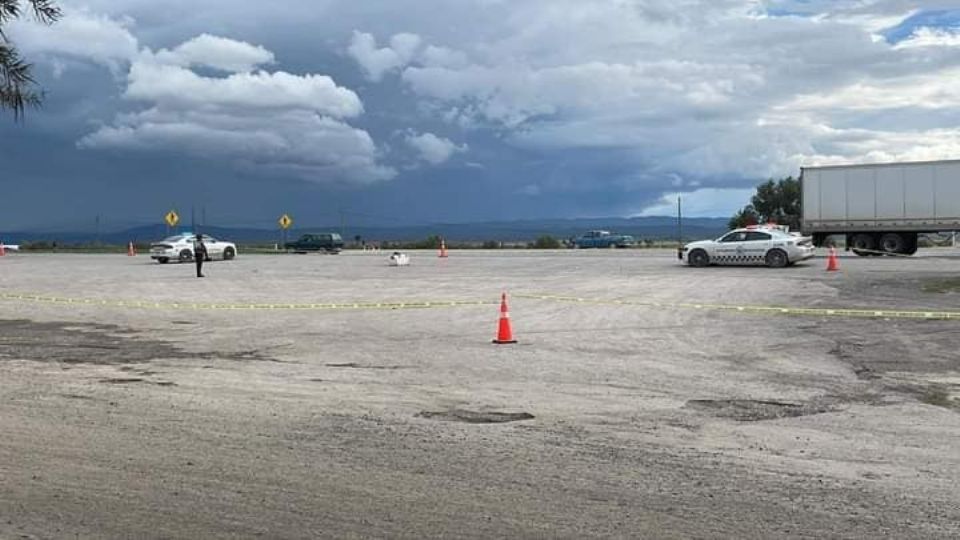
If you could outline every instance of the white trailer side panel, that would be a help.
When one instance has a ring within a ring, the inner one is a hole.
[[[900,220],[904,219],[905,209],[904,194],[905,190],[904,177],[904,169],[900,167],[875,168],[876,188],[876,208],[877,216],[886,219]]]
[[[876,194],[875,169],[846,169],[846,190],[845,197],[847,208],[847,220],[855,221],[876,220]]]
[[[921,221],[927,220],[931,221],[935,219],[934,202],[935,198],[934,183],[934,168],[927,165],[911,165],[904,166],[905,196],[905,219]]]
[[[960,160],[926,162],[813,167],[804,168],[802,172],[803,230],[808,233],[821,232],[829,234],[851,233],[924,232],[960,230]]]
[[[842,169],[826,169],[820,171],[820,192],[821,214],[820,219],[827,221],[846,221],[847,217],[847,204],[846,171]]]
[[[936,215],[938,219],[955,220],[960,219],[960,163],[949,163],[935,166],[934,170],[936,189]]]
[[[817,221],[821,219],[820,202],[820,171],[816,170],[804,171],[802,182],[802,201],[803,219],[806,221]]]

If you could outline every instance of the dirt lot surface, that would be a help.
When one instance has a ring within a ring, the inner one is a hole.
[[[622,537],[695,538],[736,537],[957,538],[960,532],[960,320],[919,320],[903,316],[852,317],[827,311],[842,308],[913,311],[960,311],[960,254],[947,250],[908,259],[841,257],[841,272],[827,274],[823,258],[785,269],[681,267],[668,251],[452,252],[449,260],[414,251],[411,267],[387,267],[387,253],[347,253],[337,256],[247,256],[208,265],[206,279],[195,279],[191,265],[152,265],[146,257],[14,254],[0,260],[0,538],[80,538]],[[508,291],[516,345],[493,345],[500,291]],[[808,316],[720,308],[716,306],[822,307]]]

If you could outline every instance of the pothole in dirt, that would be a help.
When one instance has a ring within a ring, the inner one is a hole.
[[[146,363],[157,358],[191,358],[192,356],[166,342],[137,336],[132,330],[114,325],[41,322],[22,320],[0,320],[0,334],[9,338],[0,342],[0,357],[43,362],[58,362],[66,364],[84,364],[105,365]]]
[[[99,382],[105,384],[128,384],[139,383],[152,384],[163,387],[167,387],[178,386],[174,381],[151,381],[143,378],[135,377],[117,377],[115,378],[108,378],[100,379]]]
[[[447,411],[424,411],[417,414],[416,417],[445,421],[449,421],[476,424],[485,424],[504,423],[534,419],[535,415],[525,412],[511,413],[490,411],[488,412],[481,412],[458,409]]]
[[[120,377],[116,378],[109,378],[101,379],[99,382],[107,384],[126,384],[143,382],[146,380],[142,378],[130,377]]]
[[[823,413],[833,410],[829,406],[802,402],[790,402],[770,400],[752,400],[746,399],[714,400],[705,399],[701,400],[688,400],[684,407],[706,412],[718,417],[732,419],[745,422],[804,416]]]
[[[135,330],[114,325],[41,322],[19,319],[15,320],[0,320],[0,336],[4,337],[0,342],[0,359],[11,359],[68,364],[123,365],[145,364],[158,359],[211,359],[218,360],[282,362],[257,350],[213,352],[192,352],[184,350],[170,342],[143,337]]]
[[[325,365],[328,367],[339,368],[360,369],[383,370],[395,370],[408,368],[410,366],[394,365],[365,365],[352,362],[347,363],[330,363]]]

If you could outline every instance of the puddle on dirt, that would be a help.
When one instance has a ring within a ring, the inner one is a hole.
[[[416,414],[416,417],[426,418],[443,421],[448,421],[477,424],[484,424],[503,423],[535,419],[534,415],[524,412],[515,413],[493,412],[480,412],[465,410],[451,410],[449,411],[424,411]]]
[[[688,400],[684,407],[706,412],[718,417],[732,419],[744,422],[768,420],[803,416],[823,413],[833,410],[827,406],[801,402],[790,402],[770,400],[752,400],[746,399],[714,400],[705,399],[701,400]]]
[[[952,278],[931,279],[923,280],[921,283],[921,291],[927,293],[956,293],[960,292],[960,278],[950,277]]]

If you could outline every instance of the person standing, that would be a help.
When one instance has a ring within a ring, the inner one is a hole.
[[[200,234],[196,234],[193,244],[193,253],[196,266],[196,273],[198,278],[204,277],[202,270],[203,263],[207,257],[207,249]]]

